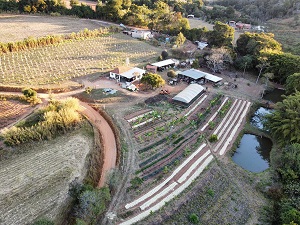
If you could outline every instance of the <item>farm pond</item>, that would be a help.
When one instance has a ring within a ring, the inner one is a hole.
[[[263,99],[270,101],[274,103],[276,103],[283,100],[282,94],[283,95],[285,94],[285,90],[276,88],[271,91],[267,92],[263,97]]]
[[[270,152],[272,147],[272,143],[270,139],[250,134],[244,134],[242,138],[238,148],[237,147],[236,151],[232,157],[232,160],[237,164],[243,168],[251,172],[257,172],[255,173],[261,172],[269,168],[270,156]]]
[[[250,120],[251,125],[260,129],[263,129],[264,128],[263,125],[264,116],[271,113],[272,111],[273,110],[263,107],[259,107],[255,112],[253,116],[251,118],[251,122]]]

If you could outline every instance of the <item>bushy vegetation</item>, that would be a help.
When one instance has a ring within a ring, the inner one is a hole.
[[[54,222],[48,219],[44,218],[40,219],[39,219],[30,225],[54,225]]]
[[[26,126],[19,126],[21,127],[14,126],[11,128],[5,130],[2,135],[3,135],[5,144],[10,146],[14,146],[33,141],[39,141],[47,139],[51,139],[59,134],[64,133],[70,130],[74,129],[81,119],[80,115],[77,111],[79,108],[79,103],[77,99],[73,98],[68,98],[63,101],[52,100],[45,108],[40,111],[40,116],[34,125],[28,127]]]
[[[75,202],[74,211],[74,215],[76,219],[76,225],[83,224],[87,224],[92,225],[96,224],[98,217],[106,211],[107,205],[111,198],[110,191],[108,187],[99,188],[95,188],[88,184],[82,184],[75,180],[70,184],[69,194],[73,198]]]
[[[40,103],[41,103],[41,101],[37,96],[37,92],[34,90],[30,88],[26,88],[22,90],[22,92],[26,101],[33,105]]]
[[[274,215],[274,219],[281,224],[300,224],[299,190],[300,191],[299,179],[300,175],[300,144],[297,143],[288,145],[282,149],[280,158],[277,163],[278,163],[276,170],[279,176],[279,182],[281,182],[281,187],[271,188],[269,191],[270,196],[273,197],[275,210]]]
[[[300,129],[299,131],[300,123],[300,92],[296,92],[295,94],[287,96],[282,102],[278,102],[275,106],[274,112],[266,116],[266,120],[265,124],[266,128],[270,131],[276,141],[283,146],[287,145],[291,143],[300,143]]]
[[[218,138],[216,134],[212,134],[209,138],[209,142],[215,142],[219,139]]]

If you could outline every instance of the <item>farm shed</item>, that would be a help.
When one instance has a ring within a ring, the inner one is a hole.
[[[155,66],[157,67],[157,71],[162,71],[167,68],[173,67],[179,65],[179,61],[174,59],[166,59],[168,60],[164,60],[156,63],[154,63],[150,65]]]
[[[190,69],[190,70],[183,71],[179,71],[178,74],[178,79],[182,79],[187,82],[189,83],[192,82],[198,82],[205,83],[209,81],[210,82],[217,83],[223,79],[219,77],[202,71],[194,69]]]
[[[188,106],[204,92],[204,87],[198,84],[190,84],[189,86],[184,89],[184,90],[179,93],[174,97],[172,98],[175,102],[185,106]]]
[[[143,75],[146,71],[142,69],[135,67],[133,68],[131,67],[122,66],[117,68],[110,72],[110,78],[115,79],[121,82],[132,82],[132,81],[141,79]]]

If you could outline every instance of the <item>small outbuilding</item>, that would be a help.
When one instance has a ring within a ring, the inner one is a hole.
[[[145,70],[135,67],[134,68],[130,67],[123,66],[116,68],[110,72],[110,77],[111,79],[115,79],[120,82],[132,82],[132,81],[141,79],[142,77],[146,72]]]
[[[173,101],[181,105],[188,106],[194,102],[205,90],[206,89],[202,86],[198,84],[190,84],[189,86],[184,89],[184,90],[179,93],[174,97],[173,96]]]

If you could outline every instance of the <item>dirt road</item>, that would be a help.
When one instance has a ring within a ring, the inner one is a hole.
[[[117,151],[115,136],[112,130],[112,129],[107,122],[99,113],[86,103],[82,102],[80,102],[80,104],[83,108],[83,112],[89,119],[94,126],[99,130],[102,137],[104,150],[104,163],[102,168],[101,169],[101,175],[100,179],[98,183],[98,187],[100,187],[104,186],[107,173],[112,169],[116,167]]]

